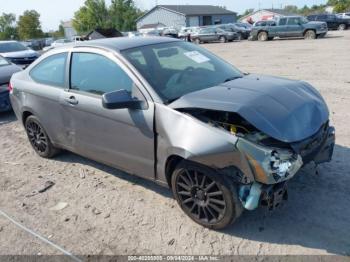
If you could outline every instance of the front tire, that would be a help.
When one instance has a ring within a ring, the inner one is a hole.
[[[226,37],[222,36],[219,38],[220,43],[226,43],[227,41]]]
[[[222,176],[218,174],[210,168],[187,161],[183,161],[177,166],[172,175],[171,180],[172,190],[175,198],[183,211],[193,220],[200,225],[213,229],[221,229],[231,224],[241,215],[243,208],[238,196],[236,187]]]
[[[25,129],[29,140],[33,148],[38,155],[44,158],[51,158],[55,156],[59,151],[59,149],[58,149],[52,145],[51,141],[46,132],[39,121],[37,117],[36,117],[32,115],[26,119],[25,124]]]
[[[312,40],[316,39],[316,35],[315,31],[311,30],[307,30],[304,35],[304,38],[307,40]]]
[[[268,40],[268,36],[267,32],[263,32],[265,31],[261,32],[258,34],[258,40],[261,41],[267,41]]]

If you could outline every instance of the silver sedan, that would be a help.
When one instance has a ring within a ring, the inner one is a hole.
[[[217,229],[225,227],[237,219],[244,210],[252,210],[263,204],[273,210],[287,197],[287,182],[294,177],[301,167],[311,161],[320,164],[331,160],[335,139],[334,128],[330,126],[328,108],[320,94],[311,86],[304,82],[251,74],[244,74],[230,64],[196,45],[171,38],[152,37],[148,38],[126,38],[108,39],[84,42],[76,46],[65,46],[47,52],[25,70],[14,75],[11,80],[11,100],[15,113],[24,126],[32,146],[39,155],[46,158],[54,157],[62,148],[156,182],[172,189],[174,196],[185,213],[196,222],[207,227]]]

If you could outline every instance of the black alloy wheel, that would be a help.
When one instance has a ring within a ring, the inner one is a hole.
[[[47,134],[42,126],[36,117],[32,115],[27,118],[25,122],[25,129],[29,140],[32,146],[36,153],[40,155],[41,157],[50,158],[57,154],[59,150],[53,146]]]
[[[227,226],[239,216],[242,211],[242,207],[237,195],[234,185],[230,186],[228,182],[210,169],[188,162],[183,162],[175,170],[172,177],[172,188],[176,199],[181,207],[188,216],[196,222],[204,226],[215,229],[220,229]]]

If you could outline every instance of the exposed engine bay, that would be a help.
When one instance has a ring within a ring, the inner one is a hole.
[[[191,115],[199,120],[219,129],[226,131],[238,138],[236,145],[237,149],[247,158],[254,173],[255,177],[255,181],[250,184],[240,185],[239,193],[243,206],[249,210],[253,210],[260,204],[267,206],[270,210],[278,206],[283,200],[287,199],[287,195],[286,182],[296,174],[303,165],[311,161],[318,163],[329,161],[333,152],[328,148],[333,148],[334,144],[326,144],[327,141],[334,141],[326,138],[330,136],[334,136],[334,129],[329,127],[328,122],[323,125],[318,132],[309,138],[299,142],[290,143],[286,143],[273,138],[260,131],[237,113],[202,109],[187,109],[181,111]]]

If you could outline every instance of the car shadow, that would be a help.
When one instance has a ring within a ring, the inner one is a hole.
[[[288,186],[289,190],[289,200],[279,209],[272,212],[262,208],[251,212],[247,211],[241,217],[235,224],[223,231],[225,233],[233,236],[256,241],[277,244],[302,246],[309,248],[325,250],[330,253],[341,255],[350,255],[350,177],[348,172],[350,165],[349,161],[350,157],[350,149],[336,144],[333,160],[332,162],[323,164],[315,169],[314,166],[307,166],[289,182]]]
[[[245,211],[240,219],[231,226],[219,232],[226,234],[250,240],[274,244],[291,245],[296,245],[308,248],[325,250],[330,253],[341,255],[350,255],[350,211],[349,207],[350,199],[350,176],[346,174],[350,168],[350,149],[340,145],[336,145],[332,162],[323,164],[316,168],[311,164],[303,168],[288,184],[289,199],[278,209],[272,212],[262,208],[252,211]],[[119,170],[77,155],[73,153],[65,152],[54,159],[64,162],[78,163],[96,168],[124,180],[144,187],[168,198],[173,198],[171,191],[151,181],[131,175]]]
[[[17,119],[13,111],[8,111],[10,112],[0,112],[0,126],[4,124],[7,124],[17,120]]]

